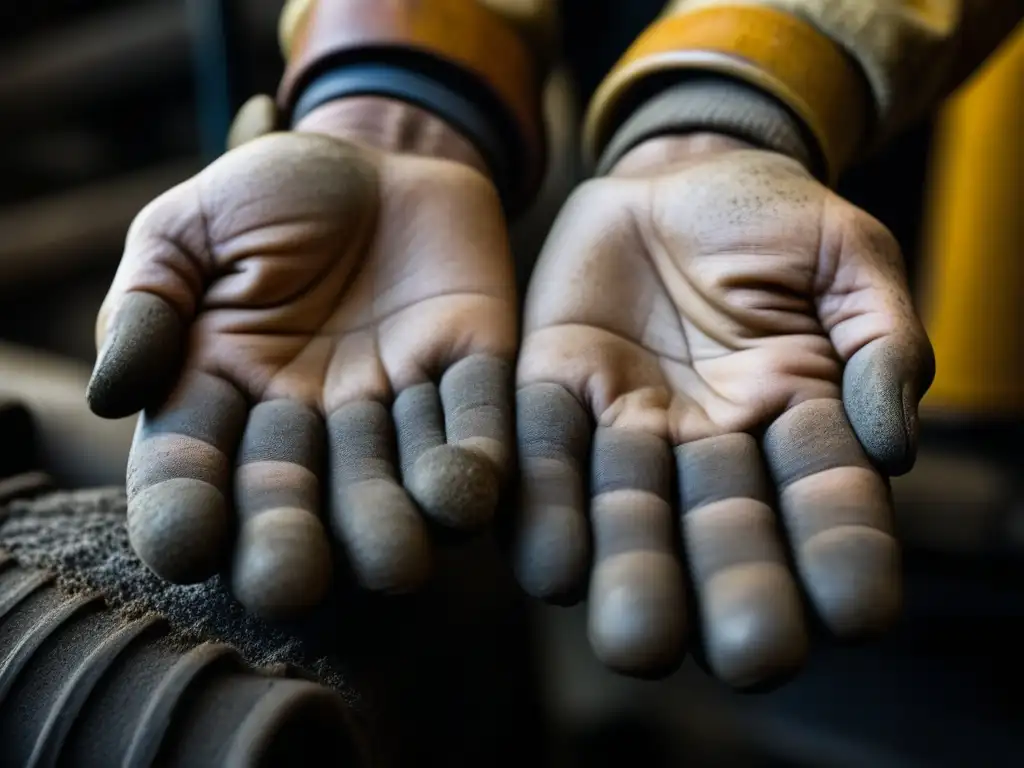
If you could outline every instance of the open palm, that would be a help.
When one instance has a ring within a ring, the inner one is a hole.
[[[489,181],[466,166],[446,161],[383,153],[314,134],[284,133],[265,136],[232,151],[195,177],[160,197],[139,215],[129,234],[125,255],[98,321],[99,358],[89,400],[100,415],[121,415],[145,408],[129,462],[129,533],[139,555],[160,575],[178,582],[201,581],[226,564],[237,511],[231,573],[234,592],[246,606],[268,616],[288,615],[320,601],[331,579],[331,549],[321,518],[321,495],[340,551],[362,586],[379,591],[405,591],[420,585],[429,570],[429,549],[423,513],[445,527],[476,529],[492,516],[511,441],[511,375],[517,337],[512,268],[499,201]]]
[[[653,163],[626,159],[612,176],[585,184],[567,204],[545,247],[530,286],[517,379],[523,502],[517,541],[517,573],[528,592],[558,603],[575,599],[589,573],[589,635],[597,655],[613,668],[639,675],[664,673],[679,662],[687,640],[687,575],[696,594],[704,652],[715,673],[737,686],[755,685],[793,670],[803,658],[806,638],[800,595],[772,509],[778,507],[800,582],[823,622],[839,636],[854,636],[886,626],[899,607],[898,551],[892,535],[887,484],[875,466],[892,473],[906,471],[913,459],[917,401],[931,379],[931,351],[910,305],[896,243],[880,224],[833,194],[786,157],[732,146],[697,155],[671,145],[684,139],[662,139]]]

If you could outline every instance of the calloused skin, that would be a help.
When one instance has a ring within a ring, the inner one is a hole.
[[[512,264],[501,205],[477,152],[466,141],[430,114],[397,102],[365,97],[318,109],[292,132],[256,136],[150,204],[131,226],[123,259],[97,321],[98,360],[89,391],[90,405],[103,416],[122,416],[145,408],[132,450],[128,475],[128,531],[137,553],[158,574],[177,583],[199,582],[224,568],[241,603],[268,618],[289,617],[317,605],[328,591],[335,566],[330,538],[359,585],[378,592],[407,592],[424,583],[431,563],[426,517],[447,528],[474,531],[490,521],[513,449],[512,380],[518,328]]]
[[[696,134],[648,140],[624,157],[609,176],[586,182],[570,197],[551,233],[529,284],[517,373],[517,411],[522,497],[515,544],[516,572],[527,593],[556,603],[572,602],[588,591],[589,638],[598,658],[616,670],[645,677],[667,673],[679,663],[689,640],[698,637],[707,663],[718,677],[738,687],[766,685],[798,668],[809,644],[802,594],[826,628],[846,639],[886,629],[900,608],[899,560],[885,475],[909,470],[916,446],[917,404],[934,375],[931,349],[912,307],[897,245],[881,224],[828,190],[795,161],[721,136]],[[692,623],[687,604],[691,592],[697,599]]]

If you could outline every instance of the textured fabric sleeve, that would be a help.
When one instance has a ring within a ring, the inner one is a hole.
[[[619,160],[640,143],[657,136],[699,131],[725,134],[792,157],[814,171],[821,173],[809,149],[807,138],[799,122],[782,104],[763,92],[736,81],[713,75],[697,75],[661,91],[635,110],[614,135],[604,150],[596,169],[598,175],[609,173]]]
[[[869,82],[878,117],[877,130],[881,136],[890,135],[931,108],[977,68],[1024,17],[1024,0],[759,0],[757,4],[774,7],[803,18],[845,49],[859,65]],[[672,0],[665,11],[670,14],[686,13],[704,6],[727,5],[723,0]]]
[[[669,73],[696,70],[730,76],[765,90],[788,106],[807,125],[833,177],[871,146],[883,142],[930,109],[982,63],[1024,16],[1024,0],[671,0],[660,19],[650,26],[612,71],[592,101],[586,128],[587,150],[597,154],[636,105],[636,98],[649,99],[651,87]]]

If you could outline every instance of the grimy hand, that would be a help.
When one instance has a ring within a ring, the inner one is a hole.
[[[886,476],[908,471],[916,454],[917,404],[934,375],[931,348],[911,305],[897,244],[883,226],[818,183],[797,162],[714,135],[650,139],[623,158],[609,177],[589,181],[569,200],[549,238],[529,288],[517,375],[517,407],[523,506],[517,528],[515,567],[527,592],[556,603],[576,600],[589,577],[589,638],[598,657],[615,670],[642,676],[665,674],[679,663],[690,635],[687,580],[694,587],[704,659],[719,677],[738,687],[766,684],[797,669],[806,653],[807,635],[801,590],[824,625],[839,637],[852,638],[882,630],[897,616],[901,601],[899,561]]]
[[[383,593],[412,591],[426,579],[431,562],[426,517],[443,527],[470,531],[489,523],[512,450],[512,376],[517,334],[512,265],[500,203],[491,181],[468,163],[373,148],[321,132],[271,133],[246,142],[149,205],[130,228],[123,260],[97,320],[98,359],[88,393],[91,408],[102,417],[120,417],[144,409],[130,457],[127,486],[129,535],[138,555],[160,576],[179,583],[200,582],[225,567],[238,600],[254,612],[273,618],[295,615],[319,602],[330,586],[333,561],[327,529],[360,585]],[[409,107],[377,104],[373,120],[357,114],[355,125],[395,125],[398,136],[415,132]],[[453,141],[439,123],[422,129],[438,145]]]

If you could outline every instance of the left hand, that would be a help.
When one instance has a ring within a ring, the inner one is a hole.
[[[798,667],[808,646],[801,597],[770,505],[777,502],[801,586],[826,627],[842,638],[878,631],[894,620],[900,605],[899,562],[885,473],[906,472],[914,458],[917,403],[931,381],[931,349],[911,305],[897,244],[882,225],[823,186],[795,161],[721,136],[695,135],[650,139],[623,158],[610,176],[585,183],[565,206],[536,267],[527,298],[517,378],[517,401],[523,500],[517,535],[517,572],[527,592],[551,601],[574,600],[589,572],[589,635],[596,654],[611,668],[637,675],[663,674],[680,662],[688,634],[685,563],[696,594],[705,657],[718,676],[738,687],[762,684]],[[679,541],[674,509],[682,513]]]
[[[432,557],[428,522],[467,533],[489,525],[512,452],[511,379],[517,332],[512,261],[498,193],[475,149],[455,130],[425,110],[387,99],[356,97],[329,103],[309,114],[295,130],[259,136],[225,154],[193,178],[161,195],[139,214],[128,233],[124,257],[97,320],[98,359],[89,390],[90,404],[99,415],[117,417],[145,408],[128,463],[128,530],[135,552],[158,574],[176,583],[195,583],[225,569],[236,597],[249,609],[267,618],[291,618],[319,604],[332,583],[333,555],[339,551],[359,586],[381,593],[402,593],[420,588],[429,575]]]

